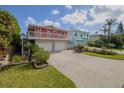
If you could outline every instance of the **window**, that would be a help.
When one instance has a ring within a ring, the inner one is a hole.
[[[77,36],[77,33],[75,31],[75,36]]]

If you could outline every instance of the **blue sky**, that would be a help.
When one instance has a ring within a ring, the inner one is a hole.
[[[80,5],[75,6],[67,5],[68,6],[62,5],[64,6],[60,5],[56,6],[57,5],[43,5],[37,6],[33,5],[21,6],[15,6],[9,5],[11,6],[0,6],[1,9],[7,10],[9,11],[15,16],[19,23],[21,29],[23,33],[26,33],[28,24],[45,25],[53,25],[59,28],[65,29],[76,28],[74,29],[79,29],[87,31],[91,33],[94,33],[100,29],[105,22],[106,19],[111,18],[115,18],[119,21],[117,22],[123,21],[124,17],[124,6],[92,6]]]

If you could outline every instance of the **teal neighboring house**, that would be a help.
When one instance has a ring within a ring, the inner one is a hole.
[[[70,47],[73,48],[79,45],[86,46],[88,45],[88,41],[89,33],[85,31],[79,30],[70,30],[72,31],[68,31],[68,35],[69,41],[68,42]]]

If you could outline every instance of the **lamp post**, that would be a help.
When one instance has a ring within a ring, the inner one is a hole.
[[[24,40],[23,39],[24,33],[21,34],[22,41],[21,44],[22,42],[21,46],[22,45],[21,49],[22,57],[23,59],[24,55]]]

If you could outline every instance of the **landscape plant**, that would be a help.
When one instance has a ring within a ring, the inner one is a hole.
[[[96,47],[100,47],[101,48],[103,46],[105,46],[105,42],[104,41],[100,39],[101,40],[97,40],[95,41],[95,45]]]
[[[83,53],[84,52],[90,51],[89,47],[84,47],[83,49]]]
[[[89,41],[88,44],[88,46],[93,47],[95,46],[95,42],[93,41]]]
[[[85,46],[79,45],[74,48],[74,49],[77,53],[81,53],[84,47]]]
[[[13,56],[11,61],[14,63],[20,63],[22,60],[21,56],[17,55],[15,55]]]
[[[107,39],[109,43],[110,41],[109,40],[111,37],[112,33],[112,29],[111,29],[113,25],[118,24],[116,22],[117,20],[113,18],[109,18],[111,19],[106,19],[105,27],[106,25],[108,27],[106,31],[107,31]]]
[[[124,55],[108,55],[102,54],[91,52],[84,52],[83,54],[94,56],[100,57],[113,59],[120,60],[124,60]]]
[[[99,53],[106,55],[117,55],[117,53],[111,50],[107,50],[107,48],[106,47],[102,47],[101,52]]]
[[[124,35],[120,34],[123,33],[124,29],[123,31],[123,26],[122,22],[119,23],[117,29],[118,30],[112,30],[113,26],[117,24],[116,21],[116,19],[112,18],[109,19],[106,19],[106,23],[104,24],[102,29],[99,30],[103,32],[104,32],[104,36],[100,38],[100,39],[95,41],[95,45],[96,47],[100,47],[100,49],[103,45],[104,46],[110,49],[113,48],[123,48],[124,44]]]
[[[17,48],[18,47],[19,49],[20,43],[20,28],[16,19],[10,12],[0,9],[0,47],[4,49],[4,51],[5,49],[7,54],[8,54],[8,50],[11,45],[16,47]]]
[[[34,51],[33,56],[33,57],[36,62],[40,62],[45,61],[46,63],[47,59],[48,61],[49,55],[48,51],[47,51],[42,48],[38,48],[38,49]]]
[[[48,51],[47,51],[40,47],[34,44],[29,42],[27,45],[27,47],[29,50],[29,62],[31,62],[34,68],[41,68],[43,64],[47,64],[47,60],[49,59],[49,55]]]
[[[107,55],[117,55],[117,53],[112,50],[108,50],[107,47],[103,46],[101,49],[95,48],[91,49],[87,49],[89,50],[85,52],[91,52],[100,54]]]

